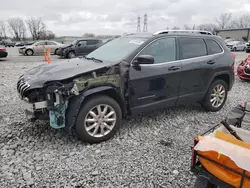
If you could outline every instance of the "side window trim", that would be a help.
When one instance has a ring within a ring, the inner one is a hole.
[[[185,60],[199,59],[200,58],[208,57],[216,55],[224,54],[224,52],[225,52],[223,47],[222,47],[220,43],[219,43],[213,39],[210,40],[213,40],[219,45],[222,50],[222,52],[214,54],[210,54],[210,56],[208,53],[208,49],[207,49],[207,53],[208,55],[202,56],[191,58],[182,59],[182,60],[180,58],[180,52],[179,54],[180,50],[179,39],[180,37],[179,36],[177,37],[178,41],[178,48],[179,58],[177,58],[181,61]],[[204,40],[206,47],[207,48],[207,45],[205,41]],[[189,37],[192,38],[196,38],[194,37]],[[201,39],[205,40],[202,38],[201,38]]]
[[[225,52],[223,47],[221,46],[222,45],[215,40],[213,39],[205,39],[205,43],[207,47],[207,44],[206,40],[211,40],[218,44],[222,51],[222,52],[217,53],[213,54],[211,54],[209,55],[209,53],[208,56],[212,55],[217,55],[224,54],[224,52]],[[207,51],[208,52],[208,48]]]
[[[173,38],[175,39],[176,53],[176,60],[174,61],[170,61],[161,63],[153,64],[143,64],[140,66],[153,66],[164,65],[166,64],[180,61],[178,57],[179,52],[178,48],[178,44],[176,43],[178,43],[177,36],[166,36],[168,37],[163,37],[157,38],[154,40],[150,42],[146,45],[136,54],[132,60],[131,60],[130,64],[131,66],[133,62],[140,53],[150,45],[155,42],[162,39]]]
[[[177,38],[178,42],[178,46],[179,58],[180,61],[192,59],[195,59],[204,57],[211,56],[208,54],[208,50],[207,45],[204,39],[205,38],[199,37],[185,36],[178,36]],[[206,55],[202,56],[189,58],[181,59],[181,55],[180,51],[181,53],[180,46],[180,40],[178,39],[183,38],[195,39],[199,39],[203,40],[204,43],[206,48]]]

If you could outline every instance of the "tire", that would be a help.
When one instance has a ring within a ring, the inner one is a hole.
[[[227,99],[228,90],[228,86],[226,82],[222,80],[218,79],[217,79],[213,81],[208,90],[202,102],[202,106],[204,110],[208,111],[215,112],[219,111],[224,105]],[[217,101],[215,103],[214,105],[214,101]],[[221,92],[224,91],[224,93]],[[213,98],[213,99],[210,98],[214,97]],[[212,99],[213,101],[211,101]],[[212,96],[213,95],[215,96]]]
[[[250,53],[250,49],[249,51],[247,48],[246,53]]]
[[[29,49],[25,51],[25,54],[28,56],[32,56],[34,53],[34,51],[30,49]]]
[[[234,46],[233,51],[237,51],[236,46],[235,48]]]
[[[74,52],[72,51],[68,53],[67,57],[71,59],[71,58],[75,58],[76,56]]]
[[[120,128],[122,120],[122,114],[121,109],[118,103],[113,99],[105,95],[97,95],[90,98],[83,104],[76,121],[76,133],[77,135],[82,141],[90,143],[99,143],[107,140],[113,137]],[[101,106],[101,112],[105,112],[104,111],[105,104],[107,107],[107,112],[104,114],[108,115],[112,110],[115,114],[110,115],[108,119],[110,120],[112,119],[116,121],[107,121],[103,120],[106,125],[109,124],[110,128],[110,130],[108,130],[107,126],[104,125],[101,118],[97,116],[97,122],[94,117],[94,116],[90,114],[91,111],[95,113],[95,115],[98,115],[97,106]],[[103,130],[104,134],[101,133],[101,126],[103,125],[105,126]],[[92,129],[88,130],[90,131],[88,133],[87,128],[92,126]],[[92,125],[96,123],[100,124],[94,127]],[[85,121],[86,119],[93,120],[89,122]],[[94,134],[95,130],[96,128],[97,130],[96,134]]]
[[[56,49],[54,53],[54,55],[57,55],[58,49]]]
[[[194,188],[217,188],[219,187],[209,182],[206,178],[199,176],[198,176],[196,180]]]

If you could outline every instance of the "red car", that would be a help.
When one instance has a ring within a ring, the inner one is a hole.
[[[4,58],[7,57],[8,53],[7,53],[5,48],[0,47],[0,58]]]
[[[240,63],[237,69],[237,76],[241,79],[246,81],[250,81],[250,54],[247,59],[246,59]]]

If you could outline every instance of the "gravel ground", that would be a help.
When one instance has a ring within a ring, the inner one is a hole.
[[[234,86],[223,109],[219,112],[215,113],[209,113],[205,112],[196,104],[157,111],[147,116],[132,118],[124,121],[124,124],[119,134],[107,142],[95,145],[89,145],[77,140],[75,136],[67,134],[62,130],[54,130],[49,127],[48,123],[40,122],[33,123],[27,122],[19,99],[15,88],[17,79],[22,73],[35,66],[41,63],[42,57],[32,57],[18,56],[14,48],[9,49],[10,55],[7,60],[0,60],[0,169],[0,187],[6,188],[11,187],[96,187],[134,187],[138,188],[143,187],[155,187],[188,188],[193,187],[195,178],[190,172],[191,148],[193,138],[212,126],[218,123],[227,113],[231,108],[238,104],[248,100],[250,91],[249,83],[241,81],[237,78]],[[237,61],[246,57],[246,53],[237,53]],[[159,141],[163,139],[169,143],[165,146]],[[53,57],[53,61],[57,57]]]

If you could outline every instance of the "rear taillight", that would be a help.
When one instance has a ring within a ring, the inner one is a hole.
[[[0,51],[6,51],[6,48],[0,48]]]

